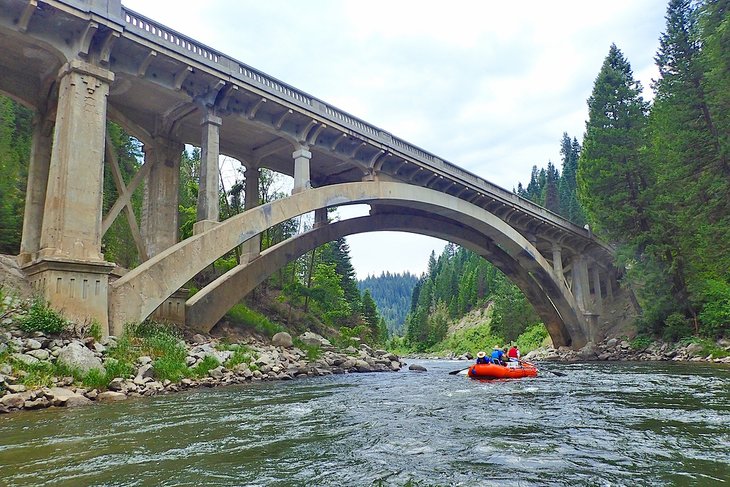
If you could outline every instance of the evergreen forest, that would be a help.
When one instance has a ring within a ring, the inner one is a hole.
[[[562,160],[559,168],[549,161],[544,169],[534,166],[527,185],[518,184],[514,192],[581,226],[588,225],[595,234],[616,247],[619,265],[625,269],[622,285],[633,291],[641,308],[638,333],[671,340],[692,336],[712,338],[729,335],[730,319],[730,3],[726,0],[669,0],[666,12],[666,24],[655,59],[659,75],[651,84],[652,102],[645,100],[644,87],[634,77],[629,61],[616,44],[609,46],[588,101],[589,114],[582,140],[565,132],[559,142]],[[527,338],[538,342],[546,333],[524,295],[492,265],[465,249],[448,243],[440,255],[431,254],[424,276],[384,274],[357,282],[345,238],[315,249],[276,272],[227,315],[226,320],[270,335],[281,329],[311,329],[352,341],[385,344],[389,336],[399,336],[389,344],[414,350],[467,349],[469,344],[493,340],[503,343]],[[5,96],[0,99],[0,253],[17,254],[19,250],[33,127],[33,113]],[[287,195],[280,175],[264,169],[252,182],[242,169],[231,182],[221,184],[220,219],[242,212],[246,184],[258,184],[261,204]],[[195,221],[200,149],[189,147],[181,153],[180,240],[190,236]],[[118,217],[102,240],[106,259],[129,269],[141,263],[127,217]],[[124,181],[128,184],[143,162],[144,146],[111,122],[107,127]],[[307,217],[299,217],[268,229],[261,237],[261,251],[312,227]],[[234,249],[188,284],[191,293],[236,265],[242,249]],[[485,322],[467,332],[450,333],[456,322],[470,312]],[[116,185],[107,169],[104,184],[104,212],[109,211],[117,196]],[[138,188],[130,204],[140,219],[144,190]],[[455,333],[465,340],[454,342]]]

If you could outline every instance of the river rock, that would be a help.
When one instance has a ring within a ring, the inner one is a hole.
[[[299,336],[299,339],[305,344],[309,346],[328,347],[332,346],[331,342],[323,337],[313,332],[307,331]]]
[[[127,396],[124,393],[112,391],[105,391],[100,393],[96,396],[96,400],[100,402],[110,402],[126,400]]]
[[[105,370],[100,359],[95,356],[93,352],[78,342],[72,342],[62,349],[58,356],[58,361],[63,363],[73,369],[77,369],[85,374],[89,372],[92,368],[96,368],[105,373]]]
[[[41,397],[34,400],[29,400],[25,401],[24,406],[23,404],[24,409],[38,409],[45,408],[50,406],[50,402],[45,397]]]
[[[409,366],[409,370],[419,372],[426,372],[427,370],[425,367],[417,364],[412,364]]]
[[[25,353],[28,355],[33,357],[39,360],[46,360],[50,357],[50,353],[45,349],[33,349]]]
[[[51,404],[55,406],[65,405],[66,401],[72,396],[76,396],[77,394],[69,389],[58,387],[52,387],[45,393],[46,397],[50,400]]]
[[[293,346],[293,340],[290,334],[286,332],[277,332],[272,338],[272,345],[277,346],[275,347],[289,348]]]
[[[39,341],[32,338],[29,338],[26,342],[26,347],[31,350],[37,350],[41,348],[42,348],[42,343]]]
[[[153,378],[154,374],[154,370],[152,364],[148,363],[144,365],[143,365],[137,370],[135,379],[136,378]]]
[[[23,393],[10,393],[12,394],[7,394],[0,399],[0,403],[9,408],[13,408],[17,409],[22,408],[26,400],[29,396],[29,394]]]
[[[11,357],[16,360],[21,362],[27,365],[33,365],[37,364],[41,361],[40,360],[32,356],[25,354],[18,353],[14,353]]]
[[[71,396],[66,400],[65,405],[68,408],[78,407],[87,405],[93,402],[89,399],[80,394],[76,394]]]
[[[21,393],[26,391],[27,389],[25,385],[21,384],[11,384],[7,386],[7,390],[11,393]]]
[[[223,367],[219,366],[208,371],[208,376],[214,379],[222,379],[223,377]]]

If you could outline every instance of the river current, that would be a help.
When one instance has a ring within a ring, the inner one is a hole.
[[[599,486],[730,485],[730,368],[702,364],[630,363],[543,364],[539,378],[504,381],[479,381],[447,373],[469,364],[451,361],[412,361],[425,366],[428,372],[354,374],[188,391],[182,393],[74,409],[53,408],[35,412],[0,416],[0,486],[144,485],[179,486],[392,486],[491,485],[534,486],[594,485]]]

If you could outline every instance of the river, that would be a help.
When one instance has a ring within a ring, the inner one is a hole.
[[[728,485],[730,477],[730,368],[704,364],[628,363],[544,364],[539,378],[508,381],[478,381],[447,373],[467,365],[460,361],[412,361],[425,366],[429,371],[341,375],[283,382],[271,382],[212,389],[199,389],[182,393],[74,409],[54,408],[41,411],[0,416],[0,484],[9,486],[144,485],[179,486],[361,486],[510,485],[517,486],[612,485],[651,486],[674,485]]]

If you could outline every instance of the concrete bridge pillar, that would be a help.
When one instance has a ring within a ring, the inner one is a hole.
[[[600,275],[598,266],[594,265],[591,270],[592,272],[592,276],[594,292],[594,307],[593,311],[600,315],[602,312],[602,295]]]
[[[562,261],[562,249],[560,245],[556,243],[552,243],[552,257],[553,269],[555,274],[560,282],[564,282],[564,275]]]
[[[291,194],[295,194],[305,190],[311,188],[310,171],[310,162],[312,155],[307,146],[301,146],[291,155],[294,159],[294,186]]]
[[[572,292],[579,307],[582,312],[585,313],[589,310],[589,296],[590,290],[589,286],[588,269],[584,256],[578,255],[572,258],[571,274],[572,272]]]
[[[314,216],[314,223],[313,228],[319,228],[329,223],[328,218],[328,208],[327,207],[323,208],[315,209]]]
[[[209,111],[204,115],[201,123],[202,129],[201,158],[197,207],[197,220],[192,229],[195,234],[201,233],[215,225],[219,219],[219,147],[220,127],[223,121],[220,117]]]
[[[249,210],[259,206],[260,199],[259,188],[260,169],[257,167],[247,166],[245,173],[245,210]],[[261,244],[261,236],[258,234],[242,244],[244,245],[240,260],[240,264],[246,264],[259,257]]]
[[[21,266],[30,263],[39,250],[45,202],[53,141],[53,122],[44,113],[37,113],[33,120],[32,142],[28,174],[26,198],[24,213],[22,236],[18,261]]]
[[[114,265],[104,261],[101,251],[103,172],[108,87],[115,77],[112,72],[79,60],[73,60],[63,66],[58,75],[59,90],[53,142],[48,174],[38,253],[24,268],[34,288],[53,308],[63,312],[66,317],[80,323],[87,323],[94,319],[100,324],[104,333],[108,333],[107,304],[108,275]],[[38,161],[34,178],[42,180],[43,152],[47,151],[47,141],[37,140]],[[25,243],[31,248],[33,238],[32,231]],[[30,210],[37,216],[39,200]]]
[[[147,144],[144,148],[146,163],[151,165],[145,186],[141,222],[141,231],[147,255],[151,258],[178,242],[178,228],[180,161],[184,144],[167,139],[157,138],[151,144]]]
[[[608,302],[613,302],[613,283],[617,281],[616,273],[615,269],[611,268],[607,273],[606,286],[606,292]]]

